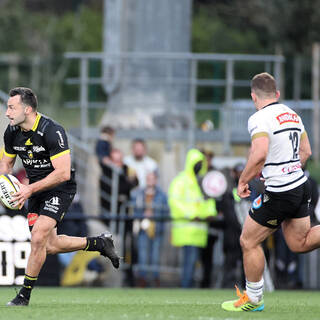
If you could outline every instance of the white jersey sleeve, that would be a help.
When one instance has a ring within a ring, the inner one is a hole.
[[[260,119],[261,117],[259,113],[257,112],[251,116],[248,121],[248,130],[251,137],[251,139],[260,134],[269,134],[268,123],[262,119]]]

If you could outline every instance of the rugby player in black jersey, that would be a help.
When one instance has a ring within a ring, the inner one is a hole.
[[[37,98],[30,88],[19,87],[10,90],[6,114],[10,122],[4,134],[4,154],[0,164],[0,174],[10,173],[13,168],[17,154],[21,159],[29,179],[29,185],[19,184],[20,190],[16,193],[14,201],[18,201],[20,209],[28,198],[28,221],[31,232],[31,251],[29,256],[23,285],[16,297],[6,305],[11,306],[25,306],[29,304],[31,292],[36,281],[47,254],[65,253],[79,250],[96,251],[109,258],[115,268],[119,267],[119,258],[115,251],[111,234],[107,232],[97,237],[74,237],[63,235],[57,235],[56,225],[62,220],[76,193],[76,183],[74,177],[74,172],[71,166],[71,160],[66,133],[62,126],[50,119],[37,112]]]

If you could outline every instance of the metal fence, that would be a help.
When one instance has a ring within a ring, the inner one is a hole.
[[[69,52],[65,54],[65,58],[79,61],[79,69],[78,76],[66,79],[66,85],[79,87],[79,95],[77,100],[66,102],[67,106],[80,108],[81,116],[81,138],[85,140],[96,136],[96,132],[90,130],[88,123],[88,115],[90,108],[102,108],[106,110],[112,110],[110,117],[117,113],[121,115],[122,120],[119,124],[118,133],[123,135],[127,134],[129,138],[136,132],[147,138],[156,136],[165,140],[180,139],[187,140],[190,147],[199,139],[207,139],[213,141],[223,141],[224,153],[230,153],[230,143],[239,141],[238,135],[233,133],[231,129],[235,123],[232,118],[234,109],[233,104],[238,95],[235,90],[247,89],[249,95],[250,80],[254,71],[259,72],[268,71],[273,73],[281,88],[282,82],[281,65],[284,61],[283,56],[263,55],[217,54],[169,53],[152,53],[126,52],[115,54]],[[108,92],[108,103],[106,98],[100,101],[90,101],[89,90],[94,86],[104,87],[104,84],[113,82],[117,79],[117,89],[112,92]],[[204,134],[197,126],[199,112],[208,112],[215,127]],[[202,90],[220,90],[221,98],[214,97],[207,102],[201,100]],[[126,117],[134,115],[139,110],[142,121],[137,120],[134,124],[130,123],[128,128],[122,126],[125,122]],[[104,72],[103,66],[107,60],[109,65],[117,65],[118,75]],[[90,66],[97,61],[100,68],[98,73],[103,76],[89,76]],[[238,79],[236,68],[244,69],[244,79]],[[217,76],[213,70],[220,70]],[[186,70],[180,73],[176,70]]]

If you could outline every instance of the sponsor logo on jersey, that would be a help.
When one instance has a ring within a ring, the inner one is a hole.
[[[22,160],[24,164],[30,166],[34,166],[36,168],[42,168],[49,167],[51,166],[51,162],[47,161],[49,160],[41,159],[24,159]]]
[[[30,139],[30,137],[25,143],[25,145],[32,145],[32,143]]]
[[[299,119],[297,114],[293,113],[286,112],[286,113],[281,114],[276,117],[279,122],[280,125],[284,123],[292,122],[295,123],[299,123]]]
[[[311,198],[310,197],[307,201],[307,207],[309,211],[311,203]]]
[[[59,138],[58,143],[61,148],[64,148],[65,147],[63,137],[60,131],[56,131],[57,135],[58,133]]]
[[[274,220],[268,220],[267,223],[271,225],[276,226],[278,223],[277,219],[272,219]]]
[[[262,205],[262,195],[260,195],[253,201],[252,205],[253,209],[259,209]]]
[[[34,156],[33,155],[32,151],[30,150],[27,151],[27,152],[29,159],[33,159]]]
[[[37,152],[45,151],[45,148],[42,146],[33,146],[33,151],[39,153]]]
[[[45,200],[45,205],[44,210],[51,211],[49,212],[57,213],[59,210],[60,202],[60,198],[58,197],[52,197],[50,200],[46,201]]]
[[[288,174],[296,171],[300,169],[301,169],[301,163],[297,163],[297,164],[290,166],[284,167],[280,170],[285,174]]]
[[[17,146],[13,146],[13,149],[17,151],[26,151],[26,147]]]
[[[50,199],[49,202],[50,203],[53,205],[59,205],[60,203],[59,197],[54,197]]]

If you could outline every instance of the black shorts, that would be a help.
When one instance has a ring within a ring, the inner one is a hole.
[[[305,183],[291,190],[283,192],[274,192],[266,191],[254,200],[249,211],[251,218],[261,225],[271,228],[278,228],[285,219],[301,218],[310,215],[311,189],[308,179]]]
[[[73,200],[75,193],[68,193],[55,190],[48,190],[34,195],[29,198],[28,203],[28,222],[30,230],[31,230],[39,215],[43,215],[51,217],[59,223],[63,218]]]

